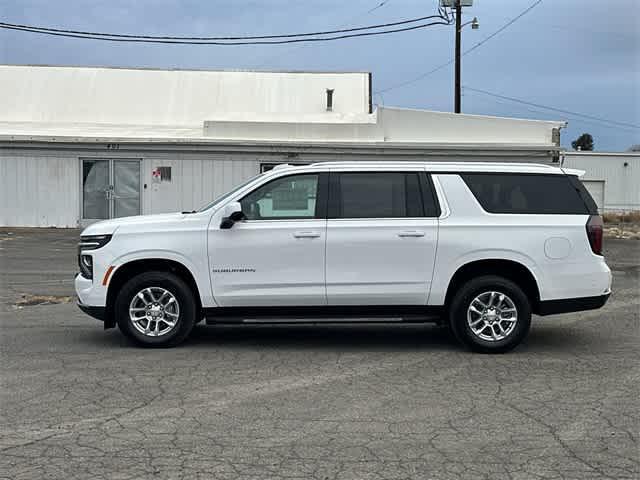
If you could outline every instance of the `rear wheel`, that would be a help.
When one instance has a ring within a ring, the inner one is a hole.
[[[483,276],[471,280],[462,286],[455,295],[451,304],[449,312],[449,317],[451,328],[457,339],[470,348],[475,351],[486,353],[501,353],[509,351],[515,347],[525,338],[529,331],[531,320],[531,308],[530,303],[526,295],[519,286],[510,280],[497,276]]]
[[[123,333],[140,345],[150,347],[167,347],[174,346],[182,342],[190,333],[195,323],[196,313],[196,304],[191,290],[186,283],[174,274],[167,272],[145,272],[134,277],[125,283],[116,299],[115,309],[118,326]]]

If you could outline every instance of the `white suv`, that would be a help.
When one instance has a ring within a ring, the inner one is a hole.
[[[123,333],[143,346],[173,346],[185,340],[196,322],[206,318],[207,323],[359,321],[380,317],[392,321],[436,321],[448,325],[459,340],[476,351],[505,352],[520,343],[529,331],[532,314],[542,315],[600,308],[610,296],[611,274],[602,255],[602,224],[596,205],[578,179],[582,172],[535,164],[391,162],[336,162],[293,167],[284,165],[254,178],[197,211],[116,219],[93,224],[82,233],[79,248],[80,272],[74,280],[81,310],[104,321],[105,329],[118,325]]]

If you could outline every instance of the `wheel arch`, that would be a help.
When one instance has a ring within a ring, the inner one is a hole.
[[[509,279],[521,287],[531,302],[532,313],[537,313],[539,309],[540,299],[540,291],[538,283],[535,276],[528,267],[521,263],[513,260],[503,259],[484,259],[469,262],[459,267],[452,276],[447,288],[445,299],[445,306],[448,308],[456,292],[463,284],[472,279],[485,275],[496,275]]]
[[[195,277],[189,268],[180,262],[171,259],[161,258],[147,258],[131,260],[119,266],[114,271],[109,281],[107,292],[105,318],[105,328],[113,328],[116,324],[114,309],[115,302],[117,295],[121,288],[129,279],[138,274],[150,271],[170,272],[179,277],[192,289],[196,303],[198,315],[202,312],[202,306],[200,292]]]

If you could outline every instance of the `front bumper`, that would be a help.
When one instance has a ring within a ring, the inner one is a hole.
[[[115,326],[112,316],[107,310],[106,305],[106,289],[102,285],[84,277],[80,274],[77,274],[74,281],[77,298],[77,302],[78,308],[92,317],[104,322],[104,328],[107,329]]]
[[[611,292],[598,296],[575,298],[554,300],[542,301],[539,304],[538,315],[549,315],[574,312],[597,309],[603,307],[610,297]]]
[[[78,301],[77,304],[78,308],[90,316],[98,320],[103,321],[105,320],[106,312],[106,308],[104,307],[86,305]]]
[[[79,303],[86,305],[97,306],[106,306],[107,286],[102,285],[101,281],[88,279],[79,274],[77,274],[74,280],[74,284]]]

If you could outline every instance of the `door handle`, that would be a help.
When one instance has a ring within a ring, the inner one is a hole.
[[[292,235],[296,238],[316,238],[320,237],[320,233],[319,232],[311,231],[298,231],[300,232],[296,232]]]
[[[423,237],[425,236],[425,232],[421,231],[402,231],[404,232],[399,232],[398,235],[400,237]]]

